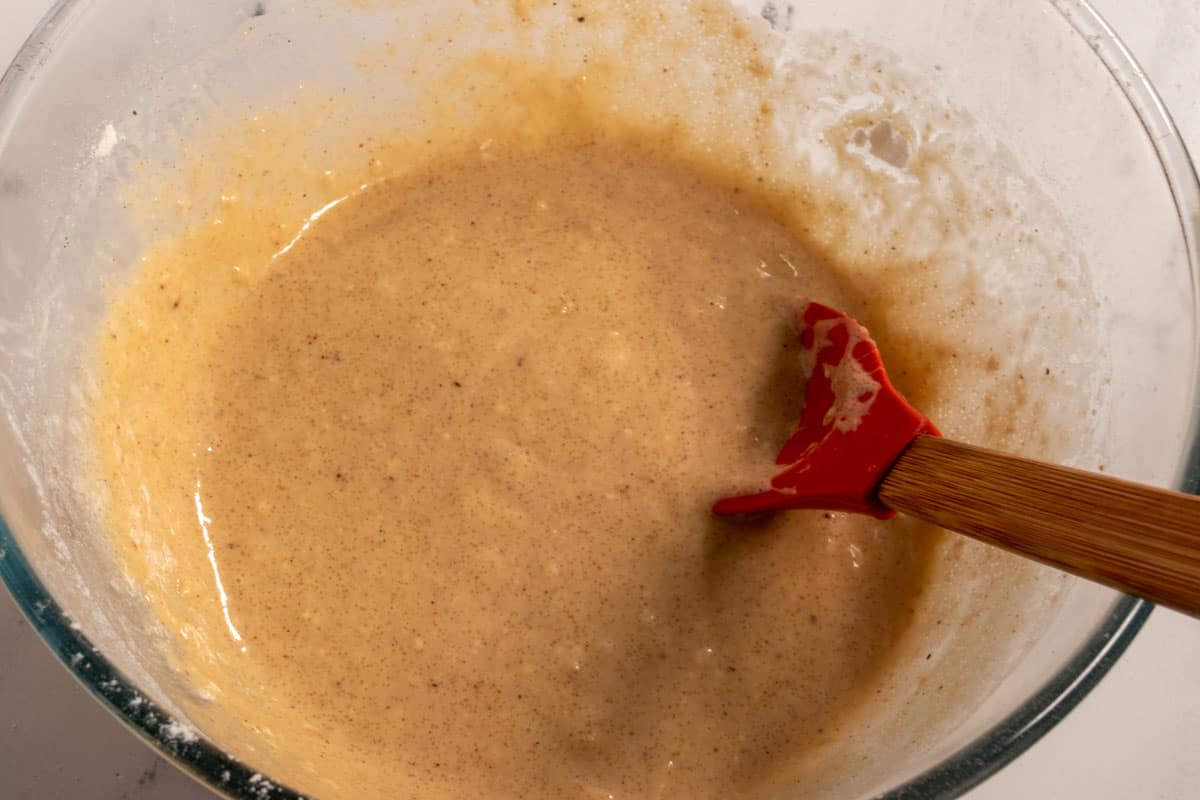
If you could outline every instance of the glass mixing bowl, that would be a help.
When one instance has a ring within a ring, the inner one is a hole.
[[[43,21],[0,83],[0,537],[0,575],[41,636],[86,687],[143,738],[219,793],[262,800],[298,796],[207,742],[178,720],[159,656],[139,640],[139,614],[117,590],[104,536],[60,488],[72,478],[65,457],[79,433],[70,413],[81,350],[103,309],[100,285],[137,261],[135,243],[116,237],[121,209],[116,190],[142,155],[152,157],[172,126],[184,125],[204,102],[231,103],[342,68],[344,52],[379,40],[378,7],[333,1],[324,25],[274,22],[301,0],[222,0],[206,3],[162,3],[157,0],[65,0]],[[1198,487],[1200,452],[1195,448],[1197,243],[1200,197],[1194,170],[1172,122],[1137,65],[1103,20],[1082,0],[1022,0],[1016,3],[855,0],[786,3],[757,1],[751,9],[777,24],[846,30],[888,47],[925,74],[935,75],[946,95],[990,129],[1047,191],[1069,222],[1091,267],[1104,323],[1112,335],[1111,473],[1191,491]],[[1071,587],[1050,627],[990,697],[953,732],[899,772],[884,793],[888,797],[952,797],[967,791],[1028,748],[1082,699],[1126,648],[1152,609],[1145,602],[1080,582]]]

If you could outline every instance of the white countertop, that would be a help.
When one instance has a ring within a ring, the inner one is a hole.
[[[1200,797],[1200,622],[1158,608],[1119,663],[1083,703],[1032,749],[969,795],[970,800],[998,800],[1017,797],[1170,800]],[[141,743],[82,689],[42,644],[5,592],[0,591],[0,796],[9,800],[150,800],[208,800],[213,796]],[[1193,153],[1200,154],[1200,3],[1195,0],[1092,0],[1141,62],[1164,98]],[[0,64],[7,64],[48,5],[50,0],[0,0]]]

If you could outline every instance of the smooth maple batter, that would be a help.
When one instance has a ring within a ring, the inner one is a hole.
[[[375,36],[343,71],[318,69],[296,88],[243,105],[188,107],[189,124],[135,152],[126,208],[145,247],[129,281],[113,287],[89,380],[89,455],[81,480],[117,555],[111,583],[129,607],[147,698],[261,775],[233,791],[262,794],[277,780],[315,798],[618,798],[622,800],[874,796],[945,755],[946,734],[972,713],[1044,629],[1063,588],[1062,577],[998,551],[900,519],[885,523],[838,514],[792,513],[752,524],[714,520],[707,511],[714,498],[760,485],[798,415],[802,384],[790,312],[802,297],[842,308],[869,326],[898,388],[949,436],[1034,457],[1085,465],[1107,404],[1087,268],[1053,205],[994,139],[929,83],[872,43],[791,23],[792,15],[743,14],[724,2],[652,2],[374,3],[358,0],[341,17]],[[291,42],[293,23],[324,30],[322,4],[299,4],[249,20],[243,34]]]
[[[911,616],[932,537],[910,532],[880,537],[877,523],[838,515],[792,513],[755,526],[712,519],[707,505],[739,480],[766,472],[797,413],[801,380],[787,312],[801,295],[855,310],[827,267],[736,188],[648,149],[594,141],[504,157],[470,157],[378,183],[324,211],[255,278],[228,269],[199,292],[190,274],[145,275],[115,306],[104,351],[107,405],[100,417],[113,521],[151,582],[158,566],[169,569],[175,613],[200,685],[205,660],[262,688],[254,725],[287,734],[288,748],[310,759],[329,786],[322,797],[748,797],[796,759],[862,697]],[[218,698],[237,692],[218,678],[211,691]]]

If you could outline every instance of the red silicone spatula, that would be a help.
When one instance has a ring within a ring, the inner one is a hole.
[[[1200,497],[1144,486],[1100,475],[1003,454],[942,438],[933,424],[904,400],[889,382],[878,349],[863,326],[835,309],[811,301],[800,306],[795,316],[808,378],[804,407],[798,427],[775,460],[780,469],[768,487],[758,493],[722,499],[712,509],[718,516],[796,509],[823,509],[866,513],[884,519],[901,512],[1200,617]]]

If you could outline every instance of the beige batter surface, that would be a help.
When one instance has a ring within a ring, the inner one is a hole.
[[[908,529],[880,538],[869,521],[800,512],[755,525],[722,523],[707,513],[714,497],[765,472],[797,415],[800,381],[787,312],[804,295],[859,311],[816,256],[738,188],[645,148],[594,141],[493,158],[443,161],[417,174],[383,181],[325,210],[254,279],[147,273],[115,305],[107,332],[98,432],[112,525],[135,576],[171,572],[170,606],[186,640],[180,668],[257,729],[284,737],[290,756],[320,773],[325,797],[726,798],[757,796],[860,704],[910,620],[934,536]],[[893,353],[901,383],[919,367]]]
[[[318,798],[671,799],[871,796],[929,762],[931,750],[975,708],[1044,628],[1063,581],[1001,552],[906,523],[799,512],[754,525],[717,522],[707,512],[713,499],[761,480],[798,414],[801,384],[789,311],[805,296],[845,309],[870,327],[897,386],[952,437],[1031,456],[1084,464],[1104,400],[1087,273],[1052,206],[989,135],[881,48],[828,32],[784,32],[717,2],[659,2],[355,3],[380,40],[339,70],[296,76],[303,85],[249,106],[199,98],[170,150],[136,150],[125,205],[145,248],[129,282],[114,287],[94,363],[85,486],[118,557],[110,582],[129,605],[148,697],[257,772]],[[246,25],[246,42],[289,19],[321,8],[303,3]]]

